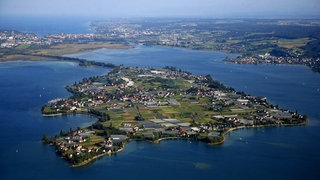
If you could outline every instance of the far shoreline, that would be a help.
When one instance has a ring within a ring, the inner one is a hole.
[[[107,42],[95,42],[101,44],[101,46],[96,46],[92,48],[82,48],[84,49],[75,48],[75,51],[73,50],[70,51],[70,47],[77,47],[77,44],[59,44],[59,48],[64,47],[64,45],[68,46],[67,50],[55,51],[58,50],[54,48],[53,53],[48,49],[44,49],[40,51],[35,54],[12,54],[0,56],[0,63],[4,62],[27,61],[35,62],[46,61],[72,62],[75,62],[71,60],[67,60],[63,61],[57,57],[68,57],[68,55],[72,55],[76,54],[87,53],[103,49],[114,50],[122,50],[135,48],[139,48],[139,46],[152,47],[157,47],[173,49],[177,49],[193,51],[199,51],[215,53],[223,53],[232,55],[236,57],[241,54],[238,54],[226,51],[215,51],[207,49],[196,49],[181,47],[172,46],[156,45],[135,44],[133,43],[126,44],[118,43],[120,44],[115,44]],[[261,63],[257,64],[249,63],[234,63],[225,60],[230,56],[226,56],[221,59],[221,61],[226,61],[224,62],[229,64],[250,65],[267,65],[286,66],[290,66],[303,67],[311,70],[308,66],[301,64],[271,63]],[[87,46],[94,43],[88,43]],[[45,54],[41,54],[43,50]],[[47,51],[49,50],[49,54]]]
[[[79,44],[75,43],[71,44],[61,44],[52,46],[46,49],[34,49],[26,50],[26,52],[20,53],[19,52],[11,54],[3,54],[0,58],[0,62],[21,61],[43,61],[54,60],[58,60],[60,59],[54,57],[61,57],[67,55],[76,54],[95,51],[101,49],[127,49],[134,48],[135,46],[128,44],[123,44],[119,43],[117,44],[106,42],[93,42],[95,43]]]

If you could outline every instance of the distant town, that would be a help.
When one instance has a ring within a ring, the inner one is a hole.
[[[43,37],[39,37],[35,34],[18,32],[13,30],[0,30],[0,60],[4,61],[14,59],[23,55],[45,54],[49,52],[42,50],[65,44],[81,45],[90,44],[91,46],[82,47],[75,51],[68,51],[64,53],[76,53],[80,51],[104,48],[101,44],[93,46],[94,43],[103,43],[122,44],[127,45],[131,43],[138,43],[148,45],[156,45],[185,48],[199,50],[221,51],[231,53],[238,54],[238,58],[231,58],[225,57],[227,62],[246,64],[260,64],[264,63],[283,64],[299,64],[309,66],[313,71],[320,72],[320,20],[284,20],[280,19],[266,20],[220,19],[148,19],[128,19],[101,21],[95,21],[91,23],[91,28],[94,33],[82,34],[49,34]]]
[[[73,95],[67,99],[55,99],[42,107],[42,113],[46,116],[54,116],[63,114],[84,113],[96,116],[99,120],[90,126],[85,128],[72,129],[66,132],[62,131],[54,137],[43,136],[44,142],[54,145],[59,155],[75,166],[82,166],[101,156],[119,152],[124,148],[125,144],[133,140],[140,140],[158,142],[164,139],[178,138],[202,141],[209,144],[223,144],[225,134],[235,129],[242,128],[271,126],[306,125],[307,117],[291,111],[282,109],[267,102],[266,98],[251,96],[228,87],[212,79],[210,75],[194,75],[174,67],[156,68],[145,68],[118,66],[113,68],[111,72],[105,75],[87,78],[66,87]]]
[[[93,41],[97,38],[101,37],[101,35],[93,34],[63,34],[65,33],[59,34],[54,34],[46,35],[45,37],[41,38],[36,35],[37,34],[29,33],[24,33],[13,30],[1,30],[0,33],[1,48],[6,49],[4,48],[9,48],[26,49],[33,46],[35,47],[48,46],[64,43],[71,42],[84,43],[88,42]]]

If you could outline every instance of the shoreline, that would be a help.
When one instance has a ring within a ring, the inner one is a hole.
[[[168,140],[182,139],[184,138],[180,137],[164,137],[166,138],[161,138],[150,142],[156,143],[160,143],[161,141]]]
[[[101,154],[93,157],[78,164],[73,164],[70,166],[75,167],[82,167],[86,165],[87,165],[100,157],[102,157],[110,153],[107,152],[102,154]]]
[[[222,137],[223,137],[222,141],[214,143],[205,143],[208,145],[222,145],[226,140],[225,136],[230,133],[237,130],[244,129],[262,128],[269,127],[281,127],[300,126],[307,125],[307,121],[306,123],[296,124],[291,124],[273,125],[265,125],[247,126],[242,126],[231,128],[230,128],[226,131],[222,133]],[[75,167],[81,167],[87,165],[98,158],[103,156],[108,155],[116,154],[124,150],[124,149],[126,145],[127,144],[132,141],[138,141],[136,140],[129,140],[129,142],[124,144],[123,147],[114,152],[108,153],[110,152],[106,152],[99,155],[93,157],[78,164],[73,164],[70,166]],[[158,143],[165,140],[190,140],[189,138],[179,137],[166,137],[151,141],[146,141],[144,142],[149,142],[157,144]],[[195,140],[201,142],[203,141]]]
[[[62,113],[58,113],[56,114],[42,114],[43,117],[52,117],[61,116],[64,114]]]
[[[70,166],[77,168],[77,167],[81,167],[85,166],[89,164],[95,160],[101,157],[108,155],[116,154],[124,150],[125,146],[125,144],[123,147],[114,152],[108,153],[110,152],[106,152],[93,157],[82,162],[78,164],[73,164]]]
[[[214,143],[207,143],[205,144],[212,145],[222,145],[226,140],[225,136],[230,133],[237,130],[242,129],[256,128],[273,127],[277,127],[296,126],[300,126],[305,125],[308,123],[304,123],[295,125],[291,124],[275,125],[266,125],[248,126],[242,126],[231,128],[224,132],[223,131],[222,137],[223,137],[222,141]],[[108,152],[95,156],[78,164],[75,164],[71,166],[73,167],[82,167],[86,165],[100,157],[102,157],[106,155],[109,155],[116,154],[124,150],[126,144],[124,144],[122,148],[121,148],[115,152],[108,153]],[[160,141],[169,140],[178,140],[176,139],[188,140],[188,138],[176,137],[164,137],[166,138],[162,138],[152,141],[148,141],[156,144],[162,142]],[[198,140],[197,140],[195,141],[200,141]]]
[[[58,59],[53,57],[55,56],[62,56],[81,53],[90,52],[102,49],[130,49],[135,47],[136,46],[125,44],[114,44],[107,42],[95,42],[93,43],[82,44],[72,43],[64,43],[57,45],[51,46],[50,48],[44,49],[31,49],[27,50],[24,52],[4,55],[0,58],[0,62],[6,62],[22,60],[23,61],[39,61],[50,60],[54,60]]]
[[[273,127],[283,127],[298,126],[302,126],[307,125],[307,122],[303,123],[297,124],[291,124],[273,125],[265,125],[247,126],[240,126],[232,128],[230,128],[226,131],[222,133],[222,137],[223,137],[222,141],[214,143],[207,143],[205,144],[212,145],[219,145],[223,144],[226,140],[225,136],[230,133],[237,130],[244,129],[258,128]],[[164,140],[169,140],[184,139],[188,140],[188,138],[176,137],[167,137],[165,138],[161,138],[151,142],[155,143],[159,143]],[[199,141],[198,139],[197,141]]]
[[[127,49],[136,48],[139,46],[130,44],[131,45],[123,44],[116,44],[101,42],[95,42],[98,44],[102,44],[101,46],[90,48],[84,48],[80,49],[76,48],[74,48],[78,50],[74,51],[70,51],[68,46],[75,46],[78,44],[60,44],[56,46],[54,46],[48,49],[43,49],[41,53],[41,50],[35,54],[31,54],[33,53],[31,51],[30,54],[13,54],[5,55],[2,57],[0,57],[0,62],[23,61],[62,61],[58,58],[50,57],[44,57],[47,56],[60,56],[76,54],[91,52],[102,49]],[[313,68],[307,64],[301,63],[270,63],[266,62],[252,63],[242,63],[225,60],[230,57],[226,57],[221,60],[228,63],[235,64],[243,64],[266,65],[288,65],[303,66],[307,67],[311,70],[316,72],[318,71],[313,70]],[[150,47],[157,47],[172,48],[183,49],[193,51],[199,51],[212,52],[232,54],[236,56],[237,56],[241,55],[238,53],[234,53],[227,51],[220,50],[220,51],[216,50],[204,49],[195,49],[184,47],[169,46],[161,45],[147,45],[143,44],[143,46]],[[63,50],[64,46],[67,50],[67,52],[63,52]],[[44,56],[39,56],[39,54],[46,55]],[[60,52],[54,52],[58,50],[62,51]],[[52,52],[47,53],[49,52],[51,48]],[[85,45],[90,45],[90,43],[89,43]],[[55,47],[59,47],[60,48],[55,48]],[[104,43],[106,44],[108,45],[104,45]]]

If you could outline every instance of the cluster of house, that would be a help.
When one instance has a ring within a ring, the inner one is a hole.
[[[23,44],[30,45],[50,45],[60,43],[62,43],[66,41],[75,41],[80,42],[78,43],[92,41],[98,38],[102,38],[105,36],[98,34],[94,34],[90,33],[86,34],[63,34],[65,33],[58,34],[54,34],[46,35],[45,37],[41,38],[36,35],[37,34],[29,33],[24,33],[16,31],[10,30],[0,30],[0,41],[2,42],[0,47],[3,48],[13,48]]]
[[[42,44],[46,44],[46,42],[40,39],[37,35],[30,33],[23,33],[11,30],[12,31],[6,30],[2,30],[0,33],[1,48],[11,48],[16,47],[22,44],[28,44],[26,45],[36,44],[40,45]]]
[[[121,73],[117,73],[113,78],[107,78],[102,76],[95,80],[91,79],[85,79],[80,83],[69,86],[67,88],[70,92],[75,93],[80,93],[91,98],[70,99],[51,103],[51,108],[55,109],[59,114],[62,110],[68,112],[75,110],[81,110],[81,108],[94,107],[104,104],[110,109],[119,109],[128,108],[132,107],[132,103],[138,102],[148,107],[157,106],[163,106],[171,104],[174,105],[179,105],[181,104],[171,97],[176,93],[169,89],[155,89],[152,91],[145,90],[143,87],[139,87],[133,86],[135,82]],[[134,77],[138,78],[141,77],[159,77],[167,79],[174,79],[182,77],[188,79],[193,79],[198,76],[196,76],[183,72],[167,70],[152,70],[145,68],[132,68],[129,73],[137,73]],[[167,100],[161,102],[159,99],[164,99],[162,98],[167,98]],[[117,102],[111,101],[113,100],[117,100]],[[112,77],[110,74],[107,76]],[[97,81],[103,81],[101,82],[95,82]],[[130,93],[128,91],[131,89]]]
[[[234,106],[230,110],[236,117],[213,117],[218,123],[210,129],[217,130],[242,125],[254,125],[264,123],[270,123],[281,124],[283,119],[292,117],[294,113],[281,110],[268,104],[265,98],[260,98],[238,93],[232,90],[226,91],[222,91],[208,87],[208,77],[204,76],[196,76],[189,73],[178,70],[160,69],[154,69],[130,67],[121,67],[124,68],[116,72],[110,73],[106,76],[101,76],[89,79],[85,79],[80,83],[68,86],[68,90],[76,94],[83,93],[85,97],[62,100],[50,106],[58,111],[62,109],[67,110],[67,112],[76,110],[87,109],[91,107],[98,107],[103,104],[106,109],[121,109],[130,108],[137,102],[148,107],[155,107],[171,105],[181,105],[173,96],[179,93],[183,96],[211,97],[211,107],[213,111],[220,112],[224,108]],[[154,78],[159,77],[163,79],[175,79],[183,77],[186,81],[190,82],[190,89],[180,92],[176,89],[153,87],[152,91],[143,89],[145,87],[133,86],[141,77]],[[241,117],[237,117],[238,113],[250,113],[245,118]],[[273,107],[273,112],[269,109]],[[279,117],[277,112],[281,112]],[[150,121],[150,123],[160,123],[154,122]],[[191,103],[197,103],[196,101]]]
[[[127,23],[122,23],[106,22],[104,23],[93,23],[93,26],[98,34],[103,34],[107,37],[112,38],[131,38],[138,39],[138,43],[145,43],[151,40],[148,38],[141,38],[144,37],[157,37],[158,44],[165,45],[173,46],[194,45],[199,45],[203,43],[203,38],[196,38],[195,34],[199,32],[193,29],[198,25],[195,23],[191,23],[187,22],[185,23],[179,22],[179,28],[177,29],[170,22],[168,25],[162,24],[159,26],[149,26],[146,28],[141,28],[141,24]],[[204,34],[210,31],[203,31]]]
[[[246,95],[245,96],[237,94],[233,92],[227,93],[225,92],[215,91],[212,100],[212,106],[213,110],[219,111],[222,107],[233,105],[237,105],[238,108],[232,108],[229,110],[235,114],[231,115],[218,115],[213,117],[218,123],[228,125],[224,127],[234,127],[242,125],[249,125],[272,124],[276,124],[280,125],[284,122],[282,120],[291,119],[295,116],[299,119],[303,119],[303,116],[288,110],[283,110],[271,105],[267,102],[265,97],[259,98],[254,96]],[[246,118],[236,115],[240,113],[248,113],[251,115],[246,116]]]
[[[153,140],[157,138],[153,132],[159,133],[159,135],[163,137],[169,136],[167,137],[195,137],[200,133],[205,133],[208,128],[204,126],[196,127],[191,127],[191,123],[184,122],[176,119],[150,119],[152,120],[140,121],[139,120],[138,125],[136,125],[128,123],[124,123],[122,128],[118,128],[121,130],[133,135],[137,133],[139,133],[143,135],[145,139],[148,139]]]
[[[85,39],[89,39],[93,40],[97,35],[93,34],[94,33],[82,34],[68,34],[63,33],[59,34],[50,34],[45,36],[46,39],[56,40],[54,41],[58,42],[62,42],[66,40],[74,40]]]
[[[320,62],[320,58],[314,59],[316,58],[311,58],[303,57],[305,58],[299,57],[295,54],[288,56],[277,57],[279,56],[273,56],[268,53],[264,54],[266,55],[261,55],[254,57],[246,57],[228,58],[224,59],[229,62],[240,64],[260,64],[264,63],[271,64],[302,64],[311,66],[312,65]],[[290,51],[287,52],[290,53]]]
[[[62,154],[71,158],[75,155],[79,156],[83,156],[87,153],[92,153],[90,152],[99,153],[110,153],[119,148],[119,147],[114,146],[114,143],[126,141],[128,137],[125,135],[112,135],[101,142],[99,146],[93,144],[89,146],[88,145],[84,145],[85,142],[90,141],[90,137],[95,134],[95,131],[85,131],[81,129],[72,132],[66,136],[63,136],[57,139],[56,138],[55,144],[57,148],[58,151]]]

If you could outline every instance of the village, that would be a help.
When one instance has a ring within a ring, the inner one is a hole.
[[[225,58],[224,61],[240,64],[294,64],[299,65],[297,64],[309,66],[313,71],[318,71],[320,62],[320,58],[314,59],[315,58],[300,57],[294,56],[294,54],[291,56],[283,56],[279,57],[270,55],[270,53],[265,53],[264,55],[260,55],[251,57],[245,57],[229,58]]]
[[[62,132],[54,137],[44,137],[44,141],[55,146],[58,154],[74,165],[83,165],[100,156],[115,153],[122,150],[126,144],[132,140],[144,140],[154,142],[158,142],[164,139],[177,138],[201,141],[210,144],[218,144],[223,143],[225,133],[233,129],[249,127],[295,125],[302,125],[306,123],[306,117],[294,112],[282,109],[267,102],[266,98],[251,96],[244,93],[237,92],[233,89],[225,86],[219,82],[212,79],[211,75],[195,75],[173,67],[157,68],[146,68],[117,66],[106,75],[86,78],[65,88],[74,95],[67,99],[56,99],[43,106],[42,113],[51,116],[63,114],[84,113],[97,117],[98,121],[90,126],[67,132]]]
[[[58,44],[71,42],[82,43],[86,43],[91,42],[103,37],[103,35],[91,33],[81,34],[68,34],[64,33],[58,34],[49,34],[43,37],[39,37],[37,34],[31,33],[25,33],[13,30],[0,30],[0,42],[1,46],[0,47],[3,49],[7,48],[12,49],[16,48],[21,50],[26,49],[33,46],[35,47],[40,46],[49,46]]]

